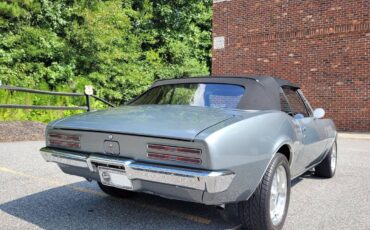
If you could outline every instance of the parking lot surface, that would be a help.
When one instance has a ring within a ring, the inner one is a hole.
[[[233,214],[235,210],[233,206],[229,207],[226,211],[220,211],[213,207],[209,206],[166,199],[146,194],[140,194],[127,200],[110,197],[101,192],[95,183],[90,183],[81,178],[63,174],[59,169],[56,164],[44,162],[38,150],[45,143],[41,142],[14,142],[12,143],[0,143],[0,229],[240,229],[240,225]],[[289,211],[284,229],[370,229],[370,140],[345,139],[341,137],[338,142],[338,164],[337,173],[333,179],[323,179],[307,174],[293,181]]]

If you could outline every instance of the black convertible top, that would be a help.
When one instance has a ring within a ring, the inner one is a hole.
[[[209,76],[207,77],[199,77],[183,78],[163,80],[159,80],[154,83],[151,88],[163,85],[174,84],[199,83],[207,83],[230,84],[238,85],[243,86],[246,90],[244,96],[242,97],[238,106],[238,109],[261,110],[281,110],[280,95],[280,87],[288,87],[296,89],[300,88],[289,81],[267,76]]]
[[[269,86],[268,81],[269,83],[272,79],[273,80],[280,86],[289,86],[295,88],[301,88],[287,80],[284,80],[277,78],[269,76],[220,76],[216,75],[214,76],[194,77],[182,78],[170,79],[158,80],[152,85],[155,86],[167,84],[193,83],[205,82],[212,83],[224,83],[242,85],[241,83],[246,80],[254,80],[268,87]],[[275,87],[271,84],[270,87]]]

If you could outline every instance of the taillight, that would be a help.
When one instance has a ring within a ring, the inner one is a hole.
[[[57,147],[79,148],[81,148],[80,140],[80,136],[78,135],[74,135],[70,134],[58,133],[52,132],[48,134],[48,142],[50,146]]]
[[[202,162],[201,158],[200,157],[202,153],[201,149],[190,148],[184,147],[171,146],[155,144],[148,144],[147,149],[147,156],[148,158],[160,160],[175,161],[193,164],[201,164]]]

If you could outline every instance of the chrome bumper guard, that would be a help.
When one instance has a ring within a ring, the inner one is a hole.
[[[97,172],[97,165],[103,165],[112,167],[116,167],[124,169],[129,179],[134,180],[140,180],[166,184],[188,188],[204,191],[211,193],[216,193],[225,191],[230,185],[235,175],[232,171],[213,171],[197,170],[175,167],[157,165],[137,162],[132,160],[127,160],[116,157],[101,156],[76,153],[63,150],[58,150],[45,147],[39,150],[46,162],[51,162],[88,169],[92,172]]]

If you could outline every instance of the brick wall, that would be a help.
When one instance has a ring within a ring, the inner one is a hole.
[[[290,80],[300,86],[313,107],[323,107],[327,113],[327,117],[333,118],[339,130],[354,131],[370,131],[370,0],[277,0],[273,1],[241,0],[214,0],[214,8],[213,29],[214,45],[213,50],[212,75],[268,75]]]

